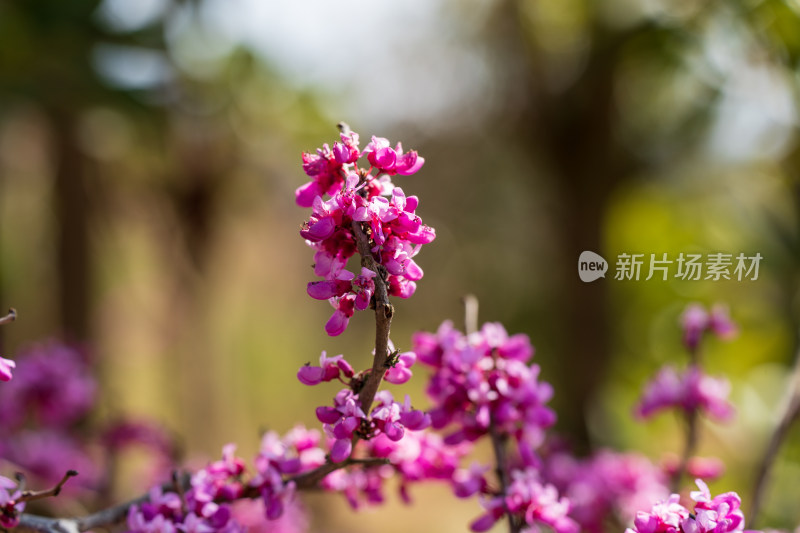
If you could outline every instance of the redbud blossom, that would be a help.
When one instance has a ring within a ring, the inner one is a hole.
[[[0,381],[4,381],[6,382],[12,380],[12,369],[16,367],[16,363],[12,360],[0,357]]]
[[[0,476],[0,527],[7,528],[15,528],[19,523],[19,516],[25,508],[25,503],[17,501],[22,494],[17,488],[17,483],[10,479]]]
[[[369,243],[372,260],[385,268],[382,275],[390,296],[408,298],[415,292],[416,284],[423,276],[423,271],[414,259],[422,246],[435,239],[435,231],[422,223],[415,211],[419,202],[415,196],[406,197],[403,190],[391,184],[389,176],[397,174],[414,174],[425,161],[414,152],[403,153],[401,145],[392,149],[386,139],[374,137],[363,152],[359,152],[357,133],[343,134],[332,150],[326,145],[314,154],[303,154],[303,168],[313,180],[295,191],[298,205],[312,208],[312,213],[299,233],[315,251],[314,273],[325,280],[309,282],[307,293],[315,299],[329,299],[335,310],[324,328],[330,336],[340,335],[346,328],[355,311],[368,309],[374,293],[376,272],[363,267],[358,277],[345,269],[346,262],[357,252],[356,235],[352,225],[360,223]],[[358,160],[366,155],[370,165],[369,171],[358,170]],[[379,175],[371,175],[374,169]]]
[[[700,490],[691,492],[690,496],[695,502],[693,513],[679,503],[681,497],[677,494],[673,494],[666,500],[655,504],[649,512],[643,511],[638,512],[634,521],[634,527],[626,529],[626,533],[728,533],[744,531],[745,522],[743,514],[740,509],[741,500],[737,493],[733,492],[725,493],[712,498],[706,484],[698,478],[696,482]]]
[[[683,330],[683,342],[688,350],[695,351],[698,347],[704,333],[709,332],[724,340],[729,340],[737,334],[737,326],[731,321],[726,307],[719,305],[714,305],[709,313],[701,304],[689,304],[681,316],[681,323]]]
[[[730,419],[733,415],[734,411],[733,407],[727,400],[730,390],[730,383],[723,378],[715,378],[705,375],[698,367],[693,365],[680,374],[672,366],[666,366],[662,368],[651,382],[646,385],[642,398],[636,409],[637,416],[644,418],[650,416],[656,412],[666,408],[676,407],[688,412],[699,410],[718,420],[724,421]]]

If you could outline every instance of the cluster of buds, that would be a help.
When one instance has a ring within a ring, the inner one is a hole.
[[[510,442],[516,445],[516,461],[501,463],[497,456],[501,489],[492,488],[485,475],[490,469],[476,464],[468,469],[457,469],[451,479],[455,495],[462,498],[480,494],[485,512],[471,524],[472,531],[486,531],[506,514],[512,523],[523,524],[535,530],[544,524],[558,533],[573,533],[578,530],[576,522],[569,517],[570,504],[555,487],[540,478],[541,461],[535,452],[544,441],[545,432],[555,421],[555,413],[545,405],[553,395],[552,386],[538,379],[540,367],[528,364],[535,352],[527,336],[522,334],[509,336],[501,324],[487,323],[478,331],[466,335],[455,329],[451,322],[444,322],[436,333],[418,332],[413,336],[413,348],[420,362],[434,369],[426,391],[434,404],[430,412],[433,428],[449,430],[443,442],[456,446],[490,436],[496,448]]]
[[[536,460],[530,453],[543,442],[545,430],[555,422],[555,413],[545,405],[552,398],[553,390],[550,384],[538,380],[540,369],[536,364],[527,364],[535,352],[525,334],[509,336],[500,324],[487,322],[479,332],[465,335],[454,328],[450,321],[442,323],[436,334],[421,332],[414,334],[413,345],[420,362],[435,369],[426,391],[435,405],[430,412],[434,429],[454,427],[444,439],[451,445],[462,441],[474,441],[488,434],[491,427],[501,435],[513,438],[527,464],[536,465]]]
[[[678,494],[672,494],[667,500],[656,503],[650,511],[639,511],[636,515],[633,528],[628,528],[625,533],[730,533],[744,531],[744,516],[740,509],[741,501],[740,497],[734,492],[725,493],[712,498],[706,484],[698,478],[696,482],[700,490],[691,492],[691,497],[695,503],[693,512],[682,505]]]
[[[334,397],[334,406],[321,406],[316,409],[317,419],[323,423],[326,434],[333,440],[330,455],[332,461],[340,462],[350,457],[353,450],[354,437],[369,439],[379,435],[386,435],[391,441],[398,441],[403,438],[406,428],[415,431],[423,429],[430,425],[430,417],[421,411],[412,408],[408,396],[403,404],[396,402],[389,391],[378,391],[375,397],[377,401],[368,417],[361,407],[358,392],[363,385],[363,374],[355,375],[351,365],[340,355],[329,359],[323,351],[319,366],[304,365],[298,372],[298,378],[303,384],[312,385],[337,379],[347,384],[348,388],[343,389]],[[403,383],[412,375],[409,368],[417,357],[411,352],[393,356],[395,367],[401,367],[396,373],[392,367],[386,371],[386,376],[396,383]]]
[[[330,301],[335,310],[324,329],[331,336],[342,334],[355,311],[368,309],[375,290],[375,277],[380,276],[388,288],[388,295],[408,298],[416,291],[416,282],[423,277],[423,271],[414,260],[422,245],[434,240],[436,231],[424,224],[415,212],[419,202],[416,196],[406,196],[402,189],[393,185],[389,176],[396,174],[409,175],[419,170],[425,161],[414,152],[403,153],[402,147],[391,148],[386,139],[374,137],[364,149],[360,151],[358,134],[346,131],[332,149],[326,144],[314,154],[303,154],[303,169],[313,179],[296,190],[296,203],[302,207],[312,207],[312,214],[299,233],[314,251],[314,274],[325,279],[308,283],[307,293],[313,298]],[[346,269],[347,262],[358,250],[362,239],[361,255],[368,254],[376,266],[374,270],[362,266],[358,275]],[[366,157],[368,165],[358,163],[362,157]]]

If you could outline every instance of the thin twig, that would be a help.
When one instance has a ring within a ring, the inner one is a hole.
[[[128,501],[80,518],[52,518],[29,514],[21,514],[19,527],[43,533],[78,533],[97,528],[106,528],[122,522],[127,516],[131,507],[147,502],[150,498],[149,493]],[[306,490],[314,489],[323,478],[332,472],[353,465],[378,466],[389,464],[389,460],[385,458],[349,458],[339,463],[328,463],[308,472],[287,479],[286,483],[293,483],[297,489]],[[191,476],[184,473],[179,475],[175,475],[171,481],[162,484],[161,489],[165,492],[183,493],[191,487]],[[253,500],[261,497],[261,492],[255,487],[248,487],[241,497]],[[59,484],[60,487],[71,476],[67,475]],[[25,500],[30,501],[38,497]]]
[[[387,458],[366,458],[362,459],[356,458],[350,458],[338,463],[328,463],[317,468],[309,472],[297,475],[290,479],[289,481],[293,482],[298,489],[312,489],[316,488],[319,482],[330,473],[354,464],[359,464],[367,466],[379,466],[391,463]]]
[[[496,465],[496,473],[500,486],[503,499],[503,504],[506,508],[506,512],[508,519],[510,533],[519,533],[521,530],[520,526],[514,516],[509,512],[505,503],[505,498],[509,482],[506,467],[505,446],[506,442],[504,437],[499,434],[493,420],[491,420],[489,429]]]
[[[149,493],[139,497],[83,517],[75,518],[52,518],[29,514],[21,514],[19,527],[43,533],[77,533],[91,530],[95,528],[108,527],[121,522],[126,518],[131,507],[149,501]],[[179,477],[179,484],[184,491],[190,487],[190,477],[187,473]],[[162,491],[170,491],[175,489],[176,485],[172,480],[161,485]]]
[[[788,395],[782,415],[773,432],[758,468],[754,485],[751,506],[749,514],[749,525],[755,525],[760,511],[770,472],[780,449],[792,425],[800,416],[800,349],[796,356],[794,368],[790,380]]]
[[[393,308],[388,298],[388,290],[385,278],[385,270],[383,266],[376,263],[371,252],[368,238],[359,222],[353,221],[352,226],[361,258],[361,265],[376,273],[374,280],[376,289],[374,295],[376,324],[375,353],[371,372],[367,375],[359,395],[361,410],[368,415],[379,386],[387,369],[386,365],[389,352],[389,336],[393,312]]]
[[[682,456],[678,466],[671,479],[670,488],[673,493],[679,493],[683,477],[688,472],[688,466],[692,456],[695,454],[699,440],[699,423],[698,408],[696,406],[686,413],[686,439]],[[690,362],[687,370],[687,374],[696,369],[699,371],[701,354],[700,347],[700,343],[689,349],[689,354]]]
[[[499,433],[494,417],[490,411],[489,432],[495,459],[496,476],[500,485],[501,495],[503,498],[503,505],[506,511],[510,533],[519,533],[521,530],[521,524],[508,510],[505,498],[508,490],[509,482],[506,464],[506,445],[507,437]],[[464,298],[465,308],[465,316],[466,330],[467,334],[477,331],[478,315],[478,302],[476,297],[469,295]],[[494,357],[496,363],[496,354]]]
[[[78,472],[74,470],[68,470],[63,477],[52,489],[40,491],[22,490],[21,495],[18,499],[19,502],[28,502],[51,497],[55,497],[59,495],[63,486],[70,478],[78,475]],[[21,477],[24,480],[24,476]],[[21,485],[23,481],[20,481]],[[20,479],[21,474],[18,478]]]
[[[686,439],[683,453],[679,464],[671,479],[670,490],[674,493],[679,493],[683,477],[687,473],[689,463],[696,450],[699,438],[698,423],[698,410],[695,408],[685,414],[686,424]]]

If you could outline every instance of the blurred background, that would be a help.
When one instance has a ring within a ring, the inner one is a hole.
[[[0,305],[18,308],[20,320],[0,329],[2,354],[11,358],[36,341],[55,338],[85,346],[101,384],[100,420],[123,415],[153,418],[178,435],[189,462],[217,456],[223,443],[237,442],[241,456],[252,457],[264,429],[287,430],[297,421],[315,426],[314,406],[331,401],[336,387],[303,387],[294,377],[298,367],[326,352],[368,367],[374,326],[368,313],[357,314],[344,336],[329,339],[323,329],[332,308],[305,295],[313,257],[297,232],[309,213],[295,206],[293,190],[305,182],[300,154],[339,139],[335,124],[344,119],[366,141],[374,134],[419,151],[427,162],[419,174],[395,180],[408,193],[420,196],[419,215],[438,233],[417,259],[426,274],[412,299],[397,302],[392,339],[403,350],[416,330],[434,330],[446,318],[462,324],[462,297],[470,292],[480,298],[480,321],[502,321],[510,332],[531,335],[544,379],[553,383],[559,430],[579,449],[638,449],[654,459],[682,448],[681,424],[667,414],[642,425],[629,416],[645,380],[666,362],[685,365],[677,319],[688,302],[726,303],[742,332],[732,343],[710,342],[704,358],[709,373],[730,377],[738,416],[730,425],[703,424],[700,454],[721,456],[729,468],[711,492],[737,490],[747,502],[757,460],[777,419],[797,345],[800,190],[797,105],[800,86],[800,3],[796,0],[604,0],[407,0],[403,2],[212,0],[21,0],[0,2]],[[480,512],[474,501],[455,501],[445,486],[415,490],[417,506],[404,508],[393,494],[389,507],[354,515],[334,496],[312,499],[313,531],[461,531]],[[756,281],[613,280],[614,261],[619,253],[761,253],[760,273]],[[799,523],[796,484],[800,476],[800,430],[794,429],[779,458],[761,524],[787,528]],[[606,279],[585,285],[576,276],[577,257],[583,249],[597,251],[612,264]],[[422,408],[425,370],[419,369],[408,388]]]

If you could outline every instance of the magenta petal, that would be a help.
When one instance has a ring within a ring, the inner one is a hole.
[[[414,431],[424,429],[430,426],[431,422],[430,417],[422,411],[416,410],[400,414],[400,422],[407,428]]]
[[[369,306],[371,299],[372,295],[372,291],[364,290],[358,293],[355,300],[354,305],[357,310],[366,310]]]
[[[416,151],[411,151],[402,156],[400,161],[397,162],[396,171],[402,175],[410,175],[416,173],[423,165],[425,161],[422,157],[418,156]]]
[[[323,423],[332,424],[337,422],[341,418],[341,414],[334,408],[327,406],[321,406],[316,408],[315,412],[318,420]]]
[[[421,219],[415,215],[402,211],[394,221],[392,225],[393,231],[400,232],[405,232],[413,234],[420,230],[421,224]]]
[[[342,424],[343,428],[347,431],[348,436],[353,434],[352,433],[356,430],[360,424],[360,419],[350,416],[352,417],[347,417],[343,420]]]
[[[534,350],[527,335],[523,334],[518,334],[510,337],[503,344],[498,347],[498,355],[503,358],[508,359],[518,360],[526,363],[534,354]]]
[[[352,285],[350,281],[338,279],[340,280],[327,280],[323,281],[309,282],[307,286],[307,293],[313,298],[320,300],[326,300],[333,297],[341,296],[350,291]]]
[[[342,359],[337,359],[337,366],[347,378],[353,377],[354,373],[354,369],[346,360]]]
[[[320,219],[309,227],[303,236],[312,241],[320,241],[332,236],[336,228],[336,222],[332,217],[327,216]]]
[[[281,501],[278,497],[272,496],[265,499],[265,507],[266,515],[269,520],[275,520],[280,517],[283,513],[283,505]]]
[[[345,421],[339,421],[333,428],[332,432],[334,437],[338,439],[347,439],[351,438],[353,433],[352,429],[348,429],[344,422]]]
[[[311,181],[297,188],[295,192],[296,202],[298,206],[307,208],[312,206],[314,200],[320,193],[318,185],[315,181]]]
[[[298,380],[303,384],[311,386],[316,385],[322,382],[324,373],[322,368],[314,366],[302,366],[297,373]]]
[[[349,318],[342,311],[336,310],[326,324],[325,329],[329,336],[337,336],[344,332],[349,322]]]
[[[471,523],[470,527],[471,531],[476,532],[481,532],[488,531],[497,522],[497,518],[490,513],[488,513],[483,515]]]
[[[16,367],[16,363],[12,360],[0,357],[0,381],[9,382],[12,378],[12,371],[11,369]]]
[[[432,242],[435,238],[436,234],[434,229],[428,226],[421,225],[418,230],[414,233],[408,233],[406,236],[406,240],[414,244],[426,244]]]
[[[400,425],[391,422],[387,422],[384,426],[383,430],[386,435],[390,440],[394,441],[398,441],[403,438],[404,432],[404,428]]]
[[[369,153],[368,159],[373,166],[383,169],[393,169],[396,161],[396,153],[391,147],[384,147],[386,148],[381,148]]]
[[[415,281],[420,280],[423,276],[423,272],[421,268],[411,259],[406,262],[405,267],[404,275],[408,280]]]
[[[350,439],[337,439],[334,443],[331,449],[330,457],[333,462],[339,462],[343,461],[349,457],[352,450],[352,444]]]
[[[394,367],[387,370],[385,374],[385,378],[389,383],[396,384],[403,384],[407,382],[412,376],[411,370],[403,366],[398,365]]]

